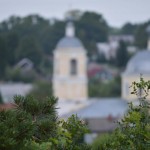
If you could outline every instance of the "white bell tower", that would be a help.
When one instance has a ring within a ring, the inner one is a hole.
[[[75,37],[75,30],[74,26],[72,22],[68,22],[66,26],[66,30],[65,37],[60,40],[57,45],[55,50],[54,51],[54,62],[53,81],[53,88],[54,96],[58,97],[61,100],[72,100],[76,101],[87,100],[88,96],[88,87],[87,68],[87,54],[81,42],[78,38]]]
[[[66,28],[66,34],[65,32],[66,36],[67,37],[74,37],[75,33],[75,29],[73,24],[74,23],[71,22],[67,23]]]

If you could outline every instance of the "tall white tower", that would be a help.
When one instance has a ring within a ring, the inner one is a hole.
[[[86,100],[88,96],[88,88],[87,69],[87,54],[81,42],[78,38],[75,37],[75,30],[74,26],[72,22],[68,22],[66,26],[66,32],[65,37],[62,38],[58,43],[55,50],[54,51],[54,62],[53,81],[53,88],[54,96],[55,96],[62,100]]]

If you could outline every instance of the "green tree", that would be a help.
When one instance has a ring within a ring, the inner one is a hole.
[[[47,95],[53,95],[52,90],[52,84],[50,83],[45,82],[47,81],[39,81],[35,83],[34,86],[33,90],[28,94],[31,95],[37,99],[40,100],[47,97]]]
[[[95,139],[92,144],[92,150],[105,150],[104,145],[106,145],[113,142],[113,136],[111,134],[107,133],[103,134],[102,134]]]
[[[142,49],[147,48],[147,43],[148,35],[146,29],[150,23],[150,21],[147,22],[142,24],[141,24],[138,26],[135,32],[135,42],[136,46]]]
[[[7,65],[7,50],[6,43],[5,38],[4,40],[1,36],[0,39],[0,78],[3,78],[5,70],[5,68]]]
[[[16,57],[16,50],[18,46],[19,42],[19,38],[16,32],[12,31],[13,32],[10,31],[6,36],[7,52],[8,50],[7,55],[7,56],[6,60],[8,64],[12,66],[13,65],[16,63],[16,59],[15,61]]]
[[[99,42],[103,42],[107,40],[108,32],[108,26],[105,20],[102,15],[92,12],[84,12],[83,14],[78,21],[76,21],[77,32],[77,36],[83,41],[83,43],[88,51],[90,57],[90,54],[95,53],[97,48],[96,47],[96,43]]]
[[[137,27],[138,26],[133,24],[129,22],[125,24],[124,24],[122,28],[121,29],[121,33],[124,34],[134,35],[135,33],[135,31]]]
[[[53,53],[53,51],[56,47],[56,45],[61,38],[65,35],[65,21],[63,21],[55,20],[53,26],[52,24],[50,28],[50,26],[43,29],[43,33],[42,31],[40,38],[40,41],[44,50],[46,54],[52,55]]]
[[[17,60],[20,60],[24,58],[29,58],[36,66],[41,63],[42,57],[43,57],[42,54],[42,50],[40,46],[34,37],[27,37],[29,36],[22,38],[22,40],[21,40],[17,49],[16,56],[17,54]]]
[[[100,63],[106,63],[107,61],[105,55],[102,53],[101,53],[97,55],[97,62]]]
[[[150,81],[144,81],[143,78],[140,78],[140,82],[133,82],[132,84],[133,92],[130,93],[132,94],[136,94],[139,98],[139,104],[138,106],[134,106],[131,102],[129,105],[129,109],[127,113],[122,120],[118,122],[118,128],[108,137],[106,137],[105,141],[102,143],[98,145],[98,143],[95,143],[99,146],[94,150],[98,150],[99,148],[107,150],[131,150],[129,149],[136,150],[146,150],[150,149],[150,111],[149,113],[150,108],[150,104],[147,98],[150,87]],[[143,92],[142,96],[139,97],[139,90],[140,88]]]
[[[49,74],[48,70],[52,70],[52,67],[50,69],[45,65],[45,61],[50,66],[52,66],[52,62],[53,51],[56,47],[56,45],[60,39],[64,36],[65,26],[66,21],[64,20],[61,21],[56,19],[54,20],[48,20],[43,18],[38,15],[31,15],[24,17],[19,17],[13,16],[8,19],[0,23],[0,53],[2,53],[0,57],[2,57],[1,62],[2,66],[0,72],[2,79],[5,75],[5,66],[13,67],[21,59],[25,57],[31,59],[34,63],[37,73],[45,77]],[[88,50],[88,53],[91,58],[93,55],[97,55],[97,50],[96,43],[100,41],[106,41],[108,33],[108,26],[105,20],[102,15],[93,12],[89,12],[71,11],[69,15],[72,15],[75,19],[75,23],[77,31],[77,35],[82,41],[85,46]],[[6,57],[3,57],[3,53],[4,55]]]
[[[118,77],[114,78],[114,79],[110,81],[105,83],[105,82],[100,81],[97,79],[91,79],[89,82],[88,90],[89,96],[90,97],[119,97],[121,94],[121,81],[120,77]]]
[[[8,66],[7,67],[5,71],[5,75],[4,79],[8,81],[21,82],[21,81],[26,83],[30,83],[35,81],[37,78],[37,76],[34,70],[30,70],[25,72],[21,70],[18,68],[12,68]]]
[[[115,61],[117,66],[120,67],[125,67],[128,60],[128,54],[127,50],[126,45],[123,41],[120,41],[119,48],[118,48],[116,53],[116,57]]]
[[[56,106],[57,99],[53,97],[47,98],[39,101],[34,98],[30,96],[24,97],[20,96],[16,96],[14,99],[16,108],[10,110],[0,111],[0,150],[36,150],[34,149],[43,150],[63,150],[61,149],[70,150],[78,150],[82,149],[89,150],[89,146],[85,144],[81,141],[79,141],[83,136],[88,131],[85,125],[78,117],[74,115],[70,117],[67,121],[62,120],[58,120],[58,116],[56,112]]]
[[[0,91],[0,104],[3,104],[3,99]]]

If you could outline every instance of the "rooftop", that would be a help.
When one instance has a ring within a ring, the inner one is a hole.
[[[124,74],[128,75],[129,74],[138,74],[136,73],[141,74],[150,74],[150,51],[148,50],[142,50],[138,52],[129,60],[129,61],[127,65],[127,66],[126,70]]]
[[[83,47],[82,42],[76,37],[75,36],[75,30],[74,26],[72,22],[68,22],[66,26],[65,38],[64,36],[58,43],[56,47],[57,49],[62,48],[74,48]]]
[[[80,109],[75,110],[70,113],[71,112],[61,115],[61,116],[65,118],[70,116],[72,114],[77,114],[79,117],[84,119],[89,118],[106,118],[110,116],[110,115],[115,118],[119,118],[119,117],[124,115],[127,110],[128,106],[127,102],[126,101],[119,98],[95,98],[94,99],[90,99],[84,103],[87,103],[88,101],[88,104],[85,104],[83,108],[82,106]],[[64,109],[63,107],[62,109]],[[75,108],[75,105],[74,106]]]
[[[83,47],[82,43],[81,42],[78,38],[74,37],[65,37],[61,39],[58,43],[56,47],[57,49],[60,48],[72,48],[73,47],[74,48]]]

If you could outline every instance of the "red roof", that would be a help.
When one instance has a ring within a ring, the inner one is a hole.
[[[88,70],[87,74],[88,72],[88,77],[92,77],[96,75],[98,72],[102,72],[104,70],[103,67],[97,64],[93,64],[95,63],[91,64],[88,66]]]
[[[16,107],[16,105],[12,103],[7,103],[5,104],[0,104],[0,111],[5,110],[7,110],[12,109]]]

